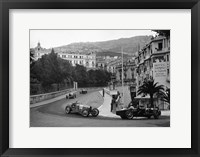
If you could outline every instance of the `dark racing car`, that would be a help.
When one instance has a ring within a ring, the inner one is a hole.
[[[75,113],[81,114],[82,116],[87,117],[90,115],[94,116],[92,117],[97,117],[99,113],[99,110],[97,108],[93,108],[90,106],[82,104],[76,101],[76,102],[71,103],[66,106],[65,108],[65,112],[66,114]]]
[[[76,98],[76,92],[74,91],[71,92],[66,94],[66,99],[72,99]]]
[[[133,117],[147,117],[149,120],[152,116],[156,119],[158,119],[161,114],[161,112],[158,107],[152,108],[147,108],[143,106],[134,107],[132,106],[127,107],[129,108],[124,108],[120,110],[116,111],[116,114],[120,116],[123,119],[133,119]]]
[[[85,89],[81,89],[80,94],[86,94],[87,92],[87,90]]]

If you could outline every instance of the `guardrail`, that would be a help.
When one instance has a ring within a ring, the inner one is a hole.
[[[42,101],[47,100],[63,95],[76,90],[72,89],[74,88],[69,88],[71,89],[68,89],[60,91],[48,93],[43,94],[35,95],[30,96],[30,104],[34,104]],[[88,90],[90,89],[90,90],[94,89],[98,89],[98,88],[102,89],[102,87],[92,87],[88,88],[89,87],[85,88],[84,89]],[[78,88],[76,91],[77,92],[81,91],[81,89],[83,89],[84,88]]]
[[[73,89],[68,89],[64,90],[55,92],[47,93],[43,94],[35,95],[30,96],[30,104],[32,104],[46,100],[54,98],[68,93],[71,91],[73,91]]]

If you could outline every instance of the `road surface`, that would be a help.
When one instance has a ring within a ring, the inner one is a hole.
[[[75,99],[65,100],[67,99],[63,98],[54,102],[49,103],[41,106],[33,107],[30,110],[30,127],[169,127],[170,125],[170,117],[168,116],[162,116],[158,119],[135,118],[132,120],[123,120],[119,117],[113,113],[109,112],[110,108],[110,104],[109,100],[105,97],[110,97],[106,94],[104,99],[98,89],[94,90],[95,89],[88,91],[88,93],[86,94],[77,94],[77,98]],[[100,112],[99,116],[95,117],[82,117],[81,115],[73,114],[65,114],[65,107],[68,103],[72,102],[77,101],[99,108]]]

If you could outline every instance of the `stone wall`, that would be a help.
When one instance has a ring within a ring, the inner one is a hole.
[[[68,89],[64,90],[55,92],[47,93],[43,94],[35,95],[30,96],[30,104],[32,104],[46,100],[54,98],[65,94],[71,91],[73,89]]]

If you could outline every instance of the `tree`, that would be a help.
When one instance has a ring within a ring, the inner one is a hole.
[[[171,37],[170,36],[170,30],[151,30],[158,33],[159,35],[164,36],[167,38]]]
[[[144,84],[140,86],[137,92],[139,93],[137,94],[142,94],[147,95],[148,93],[150,97],[150,101],[151,107],[154,107],[153,103],[153,99],[154,95],[155,95],[159,96],[162,92],[163,94],[164,88],[164,86],[162,85],[158,85],[158,82],[154,83],[154,80],[152,79],[148,79],[150,80],[146,80],[142,83]]]
[[[31,68],[31,74],[33,74],[42,85],[45,89],[53,84],[57,84],[57,90],[59,90],[60,86],[60,84],[64,82],[64,80],[71,78],[73,66],[72,68],[71,64],[66,60],[64,60],[59,57],[58,56],[54,51],[54,49],[53,48],[51,52],[52,53],[43,55],[42,58],[38,59],[34,64],[33,68]]]
[[[161,95],[161,100],[162,100],[170,104],[170,88],[167,88],[165,93],[164,91]]]
[[[34,49],[30,49],[30,63],[31,65],[34,61]]]
[[[83,65],[76,64],[76,65],[73,72],[73,77],[76,82],[79,82],[77,83],[81,86],[83,86],[87,85],[88,79],[88,75],[86,67],[82,66]]]

